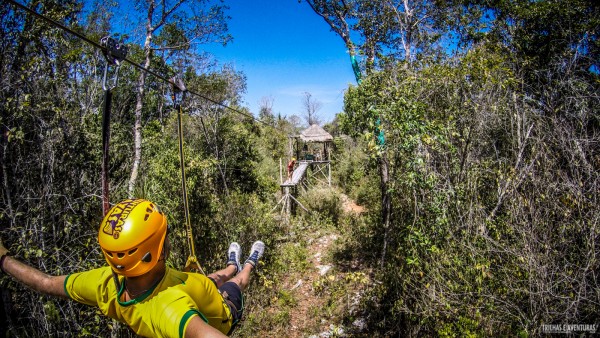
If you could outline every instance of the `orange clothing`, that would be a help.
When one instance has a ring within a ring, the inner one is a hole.
[[[294,168],[296,161],[292,160],[288,163],[287,170],[288,168],[288,173],[293,171],[294,169]]]

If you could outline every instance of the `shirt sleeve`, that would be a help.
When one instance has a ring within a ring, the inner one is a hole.
[[[151,325],[154,326],[155,333],[160,333],[156,336],[169,337],[184,337],[185,331],[191,319],[197,315],[203,320],[208,323],[208,321],[202,313],[198,309],[194,301],[186,294],[180,290],[169,290],[160,296],[161,301],[155,301],[152,313]]]
[[[84,272],[71,274],[66,277],[64,287],[68,297],[80,303],[93,306],[98,306],[98,298],[102,293],[102,288],[106,283],[111,281],[112,275],[110,269],[105,267]]]

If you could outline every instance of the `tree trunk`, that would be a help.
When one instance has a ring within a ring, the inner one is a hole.
[[[217,167],[220,173],[223,185],[223,191],[225,195],[228,195],[228,190],[227,181],[224,169],[222,168],[222,164],[221,157],[218,146],[219,142],[218,141],[218,114],[215,118],[215,126],[213,130],[214,138],[214,143],[212,142],[207,129],[204,122],[202,118],[200,119],[203,131],[209,149],[213,143],[214,144],[213,148],[215,157],[217,161],[216,162]]]
[[[383,269],[385,262],[385,258],[387,250],[389,243],[389,235],[391,219],[392,208],[391,199],[391,195],[388,188],[389,186],[389,163],[386,152],[384,152],[379,158],[380,181],[382,210],[382,222],[384,229],[384,239],[381,258],[380,265]]]
[[[8,137],[3,135],[8,135],[8,132],[4,126],[3,128],[3,132],[1,136],[2,138],[2,175],[2,182],[4,189],[2,190],[6,193],[1,197],[5,198],[7,211],[11,226],[15,224],[15,214],[13,210],[11,191],[11,188],[9,184],[8,171],[6,164],[8,161]]]
[[[142,116],[143,102],[145,94],[145,88],[146,72],[141,71],[138,81],[138,88],[136,98],[135,118],[134,129],[134,158],[128,188],[128,195],[130,198],[134,198],[134,189],[136,184],[141,161],[142,141]],[[148,69],[151,62],[151,45],[153,30],[151,26],[151,19],[153,10],[152,5],[149,10],[149,16],[147,28],[146,38],[144,46],[145,54],[145,60],[144,67]]]

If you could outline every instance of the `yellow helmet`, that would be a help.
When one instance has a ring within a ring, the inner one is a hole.
[[[292,161],[296,161],[296,158],[294,157],[293,156]]]
[[[139,276],[151,270],[157,263],[160,257],[167,231],[167,221],[165,216],[154,203],[143,199],[129,199],[121,202],[112,207],[106,215],[100,225],[98,240],[101,248],[108,263],[116,273],[129,277]]]

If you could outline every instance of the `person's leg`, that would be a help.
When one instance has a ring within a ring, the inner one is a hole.
[[[236,266],[234,265],[229,265],[224,269],[214,272],[208,275],[207,277],[213,280],[218,288],[220,287],[226,282],[232,279],[232,277],[236,274],[237,270]]]
[[[253,244],[250,253],[250,255],[246,261],[242,270],[234,277],[219,287],[219,291],[228,305],[231,311],[234,326],[241,319],[244,309],[242,292],[246,287],[250,280],[250,274],[252,270],[258,263],[263,254],[265,245],[262,241],[258,241]]]
[[[241,270],[240,258],[241,254],[241,249],[240,245],[236,242],[231,242],[228,252],[227,268],[211,273],[207,277],[213,280],[218,288],[228,281],[237,273]]]
[[[236,275],[232,278],[229,281],[234,283],[238,285],[241,291],[245,289],[248,284],[250,280],[250,274],[252,270],[255,267],[250,264],[244,264],[244,267],[241,272]]]

